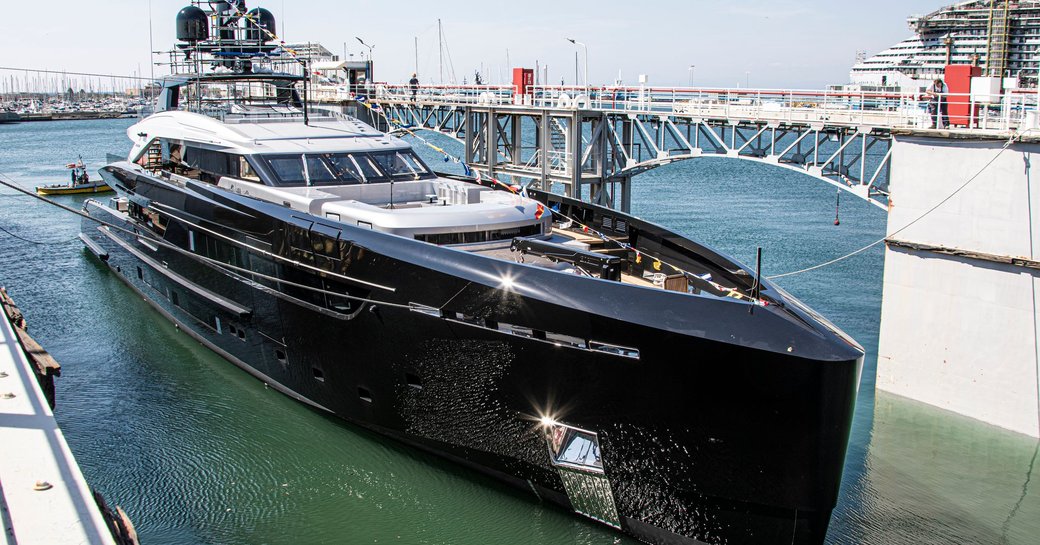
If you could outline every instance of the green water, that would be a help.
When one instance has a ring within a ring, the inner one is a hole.
[[[0,189],[0,228],[40,244],[21,241],[0,230],[0,281],[25,311],[31,331],[64,365],[58,384],[57,417],[89,481],[111,501],[127,509],[145,544],[427,543],[432,544],[633,544],[630,539],[454,465],[379,438],[315,412],[269,389],[179,333],[81,249],[78,219],[39,202]],[[868,353],[840,499],[831,524],[829,543],[1034,544],[1040,542],[1040,495],[1031,479],[1037,460],[1037,441],[873,390],[881,290],[882,250],[876,249],[831,268],[783,280],[781,284],[862,342]],[[846,194],[841,200],[841,226],[834,227],[835,190],[826,184],[782,169],[720,159],[702,159],[662,168],[635,178],[634,212],[751,263],[757,246],[764,246],[767,275],[802,268],[858,248],[884,235],[885,213]],[[104,163],[105,153],[126,154],[128,120],[0,125],[0,174],[26,187],[64,179],[63,165],[80,155],[95,168]],[[63,197],[58,201],[78,207],[83,198]]]

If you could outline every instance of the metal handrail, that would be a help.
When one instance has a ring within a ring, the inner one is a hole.
[[[875,127],[892,129],[932,127],[934,123],[927,107],[932,97],[916,92],[886,92],[827,90],[742,89],[630,86],[601,86],[595,87],[556,85],[530,86],[524,95],[517,95],[513,85],[423,85],[416,90],[414,102],[433,105],[501,105],[555,109],[586,109],[647,114],[664,114],[688,117],[721,118],[752,121]],[[947,117],[960,128],[974,130],[1007,131],[1038,124],[1037,92],[1011,90],[1000,94],[950,93],[943,95],[948,107],[955,111]],[[412,89],[409,85],[376,84],[372,90],[373,97],[379,100],[412,101]],[[317,85],[313,92],[316,98],[328,97],[331,90]]]

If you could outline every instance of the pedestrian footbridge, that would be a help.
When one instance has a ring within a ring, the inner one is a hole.
[[[464,162],[488,175],[526,180],[536,186],[559,185],[567,195],[626,210],[630,208],[632,179],[636,174],[679,161],[707,157],[752,161],[797,171],[841,188],[884,208],[888,206],[893,129],[926,129],[933,123],[920,95],[864,92],[616,87],[533,86],[519,96],[512,86],[424,86],[414,90],[406,86],[381,85],[348,93],[335,88],[314,88],[317,101],[343,103],[355,114],[384,129],[437,132],[464,144]],[[1003,133],[1035,121],[1036,94],[1020,93],[986,99],[950,96],[951,107],[959,100],[970,116],[952,119],[979,133]],[[360,95],[367,106],[354,102]]]

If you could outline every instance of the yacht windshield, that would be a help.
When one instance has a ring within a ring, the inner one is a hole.
[[[424,166],[412,152],[408,152],[399,152],[379,153],[373,155],[376,160],[384,172],[396,179],[403,178],[419,178],[427,172]]]
[[[313,186],[344,185],[398,181],[416,180],[435,177],[430,170],[411,149],[385,152],[367,153],[335,153],[267,156],[263,157],[273,177],[272,183],[279,186]]]
[[[306,177],[303,169],[302,156],[286,156],[284,157],[272,157],[267,159],[273,173],[280,183],[279,185],[304,185],[306,182]]]

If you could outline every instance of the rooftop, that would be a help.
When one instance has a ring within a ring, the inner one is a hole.
[[[160,112],[128,128],[127,133],[131,140],[137,141],[141,133],[153,138],[158,136],[195,142],[201,142],[242,153],[312,153],[406,149],[409,145],[398,138],[385,135],[353,118],[313,113],[308,124],[303,123],[302,113],[281,106],[264,110],[225,114],[223,119],[186,111],[172,111]]]

